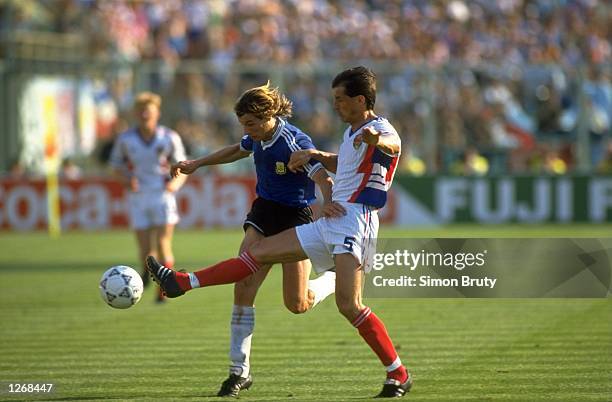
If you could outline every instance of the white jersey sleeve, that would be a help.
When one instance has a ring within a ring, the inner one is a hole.
[[[172,148],[169,157],[171,163],[175,163],[180,161],[187,160],[186,155],[185,148],[183,142],[178,134],[174,131],[168,129]]]

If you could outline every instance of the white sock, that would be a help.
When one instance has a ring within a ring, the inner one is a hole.
[[[398,356],[391,365],[387,366],[386,367],[386,371],[389,372],[393,371],[399,368],[402,364],[400,359],[399,356]]]
[[[314,297],[314,301],[312,307],[316,306],[319,303],[330,295],[334,293],[335,289],[336,273],[333,271],[326,271],[313,280],[309,280],[309,290],[313,291]]]
[[[194,273],[189,273],[189,277],[190,283],[192,289],[198,288],[200,287],[200,283],[198,279]]]
[[[255,307],[233,305],[231,324],[230,352],[229,356],[231,361],[230,369],[230,373],[239,375],[246,378],[249,374],[250,367],[249,362],[251,347],[251,341],[254,328],[255,312]]]

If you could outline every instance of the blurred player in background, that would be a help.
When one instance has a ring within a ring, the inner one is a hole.
[[[292,103],[276,88],[272,88],[269,84],[253,88],[243,93],[233,108],[245,133],[240,143],[228,146],[202,158],[180,162],[172,166],[172,175],[191,174],[200,167],[229,163],[253,155],[257,175],[256,198],[244,223],[244,237],[238,254],[243,253],[255,243],[265,237],[277,234],[287,229],[313,222],[313,212],[309,205],[315,200],[314,182],[318,184],[324,199],[324,205],[331,203],[332,181],[320,162],[306,163],[301,172],[290,172],[287,167],[291,154],[299,150],[314,150],[310,137],[285,120],[292,115]],[[237,396],[242,389],[248,389],[252,383],[249,360],[255,316],[255,296],[273,264],[264,264],[254,274],[235,284],[231,327],[229,376],[222,384],[217,396]],[[335,272],[327,271],[314,280],[308,281],[311,268],[309,261],[305,259],[283,263],[283,290],[285,306],[294,313],[304,313],[333,292],[335,287]]]
[[[357,67],[340,72],[332,82],[334,108],[341,119],[350,125],[346,128],[338,155],[312,149],[296,151],[292,154],[289,165],[290,170],[300,169],[315,160],[322,163],[326,169],[336,174],[333,190],[333,202],[323,206],[324,217],[312,223],[293,228],[251,244],[238,258],[230,259],[192,273],[177,272],[162,266],[152,257],[147,257],[147,269],[170,297],[177,297],[194,288],[236,282],[258,271],[263,266],[279,262],[291,262],[309,258],[317,270],[336,268],[336,302],[340,313],[347,318],[378,357],[388,373],[379,397],[400,397],[411,389],[412,379],[399,357],[383,323],[362,301],[363,272],[370,270],[378,229],[378,210],[385,205],[401,151],[401,141],[394,127],[385,119],[376,115],[374,111],[376,96],[376,76],[366,67]]]
[[[134,108],[137,125],[118,136],[112,150],[109,162],[128,190],[128,203],[130,223],[135,232],[138,244],[140,261],[144,261],[147,255],[156,255],[167,266],[174,266],[174,257],[172,249],[172,240],[174,227],[179,220],[176,203],[175,194],[186,180],[186,176],[180,175],[174,178],[170,177],[170,163],[185,159],[185,152],[183,144],[178,134],[170,129],[158,124],[160,116],[161,97],[151,92],[144,92],[137,95]],[[160,288],[157,298],[159,302],[164,301],[163,293]],[[143,281],[146,287],[148,281],[148,275],[143,271]]]

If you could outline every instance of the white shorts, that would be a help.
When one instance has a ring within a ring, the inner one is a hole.
[[[166,191],[158,191],[156,192],[141,192],[128,194],[128,202],[130,222],[131,227],[136,230],[147,229],[156,226],[174,225],[179,222],[179,218],[176,201],[174,194]]]
[[[337,254],[352,253],[362,265],[366,273],[371,270],[373,257],[376,249],[376,241],[379,223],[377,211],[362,204],[339,202],[346,210],[346,215],[338,218],[320,218],[315,222],[295,227],[297,236],[303,249],[311,261],[314,269],[318,274],[335,266],[333,256]]]

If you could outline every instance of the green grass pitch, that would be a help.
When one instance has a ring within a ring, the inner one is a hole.
[[[219,400],[213,396],[226,375],[232,286],[202,289],[162,305],[155,305],[153,292],[149,287],[139,304],[125,311],[110,309],[100,299],[97,287],[102,272],[111,265],[125,264],[137,267],[135,242],[130,232],[70,233],[51,241],[44,233],[0,234],[0,400]],[[405,364],[412,370],[416,382],[406,401],[536,401],[612,401],[612,303],[610,299],[369,299],[365,301],[385,322]],[[243,401],[365,401],[378,392],[385,374],[376,358],[348,322],[339,315],[331,298],[304,315],[291,315],[282,305],[279,269],[274,269],[262,287],[257,302],[256,325],[252,351],[253,388],[240,396]],[[530,236],[601,237],[612,235],[611,226],[522,226],[488,227],[464,226],[423,230],[384,229],[383,236],[444,237]],[[234,255],[241,238],[241,231],[178,231],[174,242],[178,267],[196,268]],[[46,395],[8,395],[7,383],[54,382],[57,392]]]

